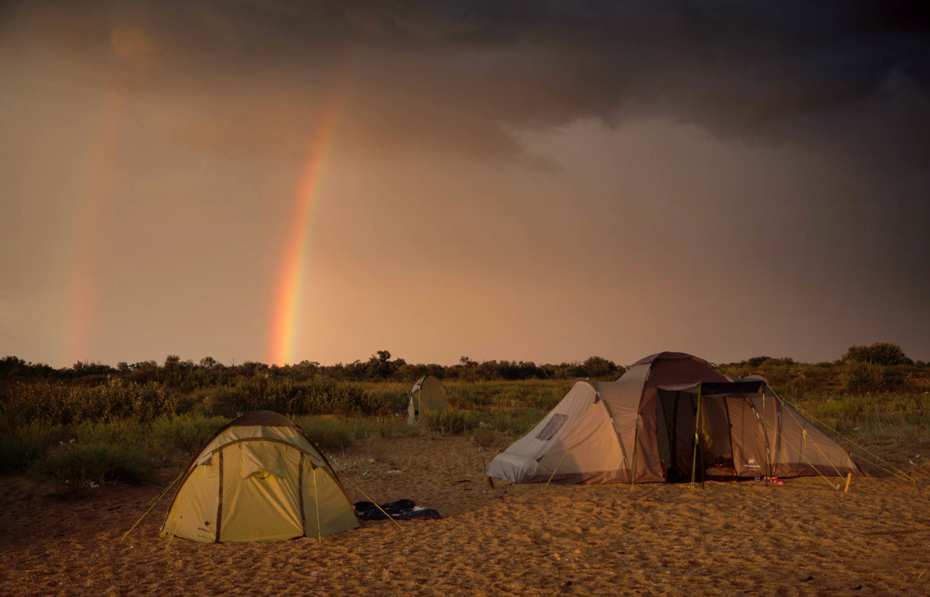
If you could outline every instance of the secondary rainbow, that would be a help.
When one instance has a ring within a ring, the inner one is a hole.
[[[70,364],[78,360],[91,361],[95,355],[97,334],[100,326],[100,278],[99,265],[101,249],[100,245],[107,209],[107,200],[112,188],[118,154],[118,144],[127,92],[121,85],[116,85],[108,92],[99,123],[87,148],[83,175],[74,214],[74,225],[67,294],[67,336],[64,342],[64,359]]]
[[[307,156],[295,195],[284,257],[275,290],[269,360],[271,364],[282,365],[293,361],[296,330],[298,324],[299,302],[303,292],[304,274],[308,265],[310,237],[313,209],[317,203],[325,165],[331,148],[333,136],[340,116],[340,107],[344,86],[340,85],[321,117]]]

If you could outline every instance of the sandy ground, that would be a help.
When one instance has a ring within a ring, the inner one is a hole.
[[[930,595],[930,490],[889,477],[854,479],[849,494],[833,489],[821,478],[790,480],[782,487],[753,482],[710,482],[692,494],[687,485],[593,486],[515,486],[498,481],[492,489],[483,475],[483,465],[509,441],[501,436],[497,446],[481,450],[463,437],[374,439],[330,456],[354,500],[366,499],[359,489],[380,502],[406,498],[437,509],[447,518],[435,521],[405,521],[401,530],[384,521],[318,541],[306,538],[273,544],[196,544],[179,539],[169,542],[157,535],[168,501],[162,501],[126,540],[119,539],[141,515],[160,487],[105,487],[80,500],[53,498],[23,478],[0,478],[0,595],[598,595]],[[930,478],[930,466],[923,466],[923,478]],[[163,471],[169,480],[178,471]]]

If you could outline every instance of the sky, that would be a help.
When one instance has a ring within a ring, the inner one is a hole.
[[[813,362],[836,360],[852,345],[894,341],[913,359],[930,361],[930,32],[927,15],[909,3],[520,1],[153,1],[19,2],[0,2],[0,353],[64,368],[74,363],[213,358],[228,363],[352,362],[384,349],[409,362],[453,364],[463,356],[476,360],[579,361],[596,354],[623,365],[662,350],[685,351],[719,363],[763,355]]]

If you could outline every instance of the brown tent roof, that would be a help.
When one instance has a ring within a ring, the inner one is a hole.
[[[707,361],[686,353],[663,351],[665,352],[656,353],[643,358],[633,364],[632,366],[654,363],[653,362],[660,359],[672,360],[677,359],[691,359],[706,364]]]
[[[664,352],[644,358],[638,364],[649,365],[649,374],[646,380],[644,388],[647,389],[661,386],[700,382],[709,383],[729,382],[729,379],[713,370],[710,363],[700,358],[683,353],[671,352]]]

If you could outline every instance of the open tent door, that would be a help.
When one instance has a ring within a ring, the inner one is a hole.
[[[758,392],[762,382],[723,382],[683,384],[658,387],[659,403],[656,413],[664,419],[656,421],[661,450],[663,435],[668,451],[668,460],[664,460],[668,470],[667,479],[671,481],[703,480],[706,470],[711,467],[734,469],[736,449],[733,434],[729,396],[733,394]],[[764,437],[760,428],[758,437]]]

